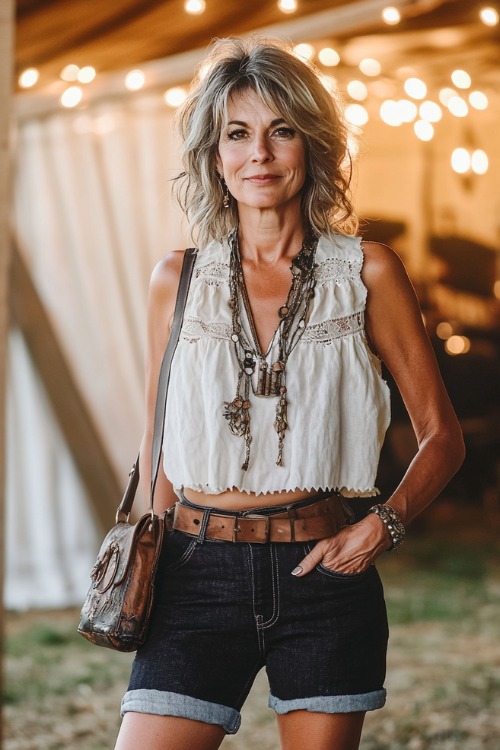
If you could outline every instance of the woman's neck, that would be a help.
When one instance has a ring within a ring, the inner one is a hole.
[[[260,211],[251,213],[244,211],[240,213],[238,230],[240,251],[242,259],[251,263],[267,265],[273,265],[283,258],[293,258],[299,251],[302,245],[305,233],[305,227],[302,217],[294,212],[292,217],[289,212],[284,216],[274,213]]]

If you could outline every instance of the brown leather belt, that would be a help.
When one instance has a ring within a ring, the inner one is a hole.
[[[301,542],[321,539],[332,535],[348,523],[347,514],[339,496],[325,497],[304,507],[284,507],[284,511],[268,516],[262,514],[240,515],[227,515],[211,510],[205,527],[204,522],[205,510],[178,503],[174,507],[167,520],[168,526],[198,538],[205,528],[205,538],[234,542],[260,543],[277,542]]]

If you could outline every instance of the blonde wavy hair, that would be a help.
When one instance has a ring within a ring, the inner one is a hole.
[[[351,235],[357,232],[358,222],[348,194],[351,175],[351,161],[347,144],[347,129],[340,104],[324,87],[317,71],[294,55],[290,48],[280,42],[257,38],[246,40],[229,38],[216,41],[209,55],[199,68],[188,97],[178,115],[178,126],[183,143],[182,156],[183,171],[174,181],[175,195],[187,217],[193,237],[201,248],[213,239],[221,240],[238,223],[237,202],[231,199],[229,209],[223,207],[223,192],[216,163],[221,132],[227,119],[227,105],[231,96],[249,89],[255,92],[267,106],[278,114],[303,137],[306,153],[307,174],[300,199],[304,219],[318,235],[330,235],[335,232]]]

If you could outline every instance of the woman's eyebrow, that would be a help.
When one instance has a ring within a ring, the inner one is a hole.
[[[237,125],[246,127],[249,125],[246,122],[237,120],[232,120],[227,123],[227,126],[233,125]],[[277,118],[270,123],[270,127],[273,127],[286,121],[282,118]]]

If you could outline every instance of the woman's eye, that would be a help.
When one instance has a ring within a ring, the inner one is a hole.
[[[228,131],[227,136],[228,139],[233,140],[239,140],[245,137],[247,132],[243,129],[235,129],[237,130]]]
[[[293,128],[285,127],[286,126],[282,126],[278,128],[273,132],[280,138],[292,138],[295,136],[296,132]]]

